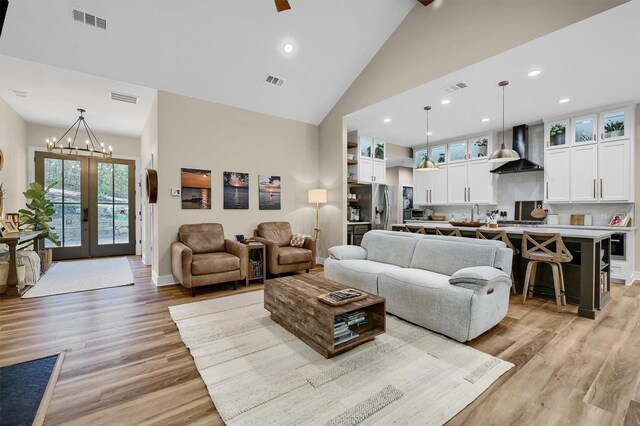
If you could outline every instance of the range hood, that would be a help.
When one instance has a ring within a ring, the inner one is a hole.
[[[520,125],[513,127],[513,142],[512,149],[518,153],[520,157],[519,160],[507,162],[493,170],[491,170],[491,173],[503,174],[510,173],[519,173],[533,171],[540,171],[544,170],[543,167],[531,161],[526,158],[528,149],[528,125]]]

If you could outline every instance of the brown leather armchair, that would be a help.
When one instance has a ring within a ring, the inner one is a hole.
[[[178,237],[179,241],[172,243],[171,249],[172,265],[172,273],[184,287],[191,289],[192,296],[195,296],[195,287],[234,281],[234,288],[237,288],[237,281],[245,278],[247,271],[248,254],[246,245],[225,238],[222,224],[208,223],[183,225],[179,228]]]
[[[291,225],[287,222],[265,222],[259,224],[257,229],[254,232],[254,239],[265,244],[266,248],[267,266],[269,274],[278,275],[282,273],[303,270],[308,271],[316,266],[316,242],[313,238],[309,237],[305,239],[304,246],[300,248],[290,246],[290,241],[292,236]]]

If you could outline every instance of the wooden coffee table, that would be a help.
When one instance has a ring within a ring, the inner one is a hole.
[[[306,275],[296,275],[270,280],[265,283],[264,296],[264,307],[271,312],[271,319],[293,334],[323,356],[328,358],[351,349],[363,343],[373,340],[375,336],[385,332],[385,298],[371,294],[365,299],[339,306],[331,306],[316,299],[318,295],[347,288],[347,287],[325,279]],[[368,324],[350,328],[360,336],[346,342],[334,345],[334,320],[335,316],[355,311],[363,311],[368,313]]]

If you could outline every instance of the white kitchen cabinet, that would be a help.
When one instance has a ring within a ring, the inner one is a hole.
[[[631,179],[630,168],[630,142],[628,139],[612,142],[602,143],[598,145],[599,197],[601,201],[631,201],[630,184]]]
[[[386,163],[382,160],[373,160],[361,157],[358,161],[358,183],[374,183],[383,184],[385,183],[386,169]]]
[[[386,166],[385,161],[381,160],[372,160],[372,171],[373,183],[384,184],[386,180]]]
[[[494,204],[493,193],[493,187],[494,175],[490,173],[491,165],[488,161],[469,161],[467,173],[468,189],[467,196],[469,202],[481,204]]]
[[[429,176],[429,204],[438,205],[447,204],[448,200],[447,195],[448,166],[442,164],[437,171],[430,172],[426,172]]]
[[[413,186],[414,188],[413,197],[414,195],[414,204],[420,205],[424,205],[428,203],[429,179],[428,175],[434,172],[418,171],[414,170]]]
[[[607,142],[629,138],[629,123],[627,123],[627,109],[618,109],[615,110],[603,112],[599,115],[600,119],[599,121],[601,142]]]
[[[583,116],[571,119],[571,144],[573,147],[597,143],[597,117],[596,113],[591,115]]]
[[[545,178],[544,199],[545,202],[566,202],[570,201],[570,148],[556,149],[547,150],[545,154],[544,174]]]
[[[467,189],[468,188],[467,181],[467,162],[457,162],[449,165],[448,180],[448,200],[450,204],[462,204],[468,202]]]
[[[373,183],[384,184],[386,179],[386,166],[385,153],[386,145],[384,140],[360,134],[358,131],[351,131],[348,135],[348,140],[352,143],[357,143],[357,177],[358,183]]]
[[[597,186],[598,176],[598,149],[597,145],[587,145],[583,146],[576,146],[571,149],[570,170],[570,197],[572,202],[593,202],[598,200]]]

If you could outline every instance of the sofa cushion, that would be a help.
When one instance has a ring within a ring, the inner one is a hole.
[[[333,246],[328,250],[331,258],[333,259],[340,260],[354,259],[365,260],[367,257],[367,250],[360,246],[350,245]]]
[[[312,260],[312,254],[311,250],[295,247],[288,246],[284,247],[280,247],[278,255],[278,264],[282,265],[286,265],[305,262],[308,262]]]
[[[458,242],[434,239],[422,239],[417,242],[410,265],[411,268],[417,268],[435,272],[447,275],[451,275],[458,270],[468,267],[477,266],[493,266],[499,247],[489,245],[467,244],[461,244]]]
[[[409,267],[412,257],[414,249],[418,240],[413,238],[408,238],[400,233],[394,235],[370,231],[365,234],[362,241],[361,246],[367,250],[367,260],[370,260],[403,267]]]
[[[511,279],[506,273],[496,268],[489,266],[478,266],[476,267],[464,268],[457,271],[450,277],[449,282],[454,285],[459,284],[472,284],[479,286],[489,285],[494,283],[503,282],[511,286]]]
[[[224,252],[215,252],[215,253],[193,254],[191,269],[193,275],[201,275],[233,271],[240,268],[240,260],[237,256]]]
[[[306,238],[310,237],[304,234],[297,233],[292,235],[290,242],[290,246],[300,248],[304,246]]]
[[[426,270],[409,268],[400,268],[396,270],[390,270],[381,272],[381,274],[388,278],[401,282],[421,287],[438,288],[445,286],[450,286],[449,282],[450,276]]]
[[[325,259],[324,272],[325,278],[335,281],[344,285],[374,294],[378,294],[378,274],[393,270],[401,270],[399,266],[367,260],[343,260]]]
[[[205,224],[198,224],[182,225],[179,229],[179,240],[190,248],[194,254],[218,252],[224,251],[225,248],[224,233],[222,225],[214,223],[207,223]]]

